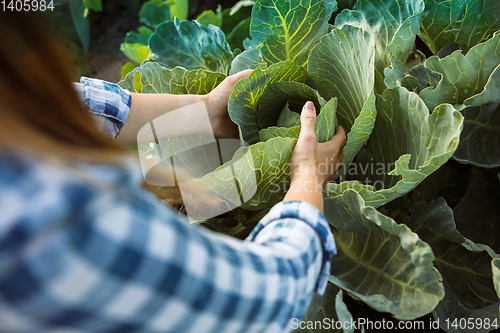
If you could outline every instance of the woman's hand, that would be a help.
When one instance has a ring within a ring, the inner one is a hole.
[[[238,138],[238,126],[229,118],[227,106],[229,98],[233,91],[235,83],[240,80],[249,76],[253,70],[249,69],[227,77],[212,91],[207,96],[206,103],[207,109],[214,134],[216,138]]]
[[[318,144],[315,132],[316,116],[315,108],[313,102],[307,102],[304,106],[301,115],[301,131],[290,162],[290,171],[291,185],[289,190],[285,197],[284,201],[290,201],[295,200],[308,202],[314,205],[322,212],[323,206],[322,190],[326,182],[337,177],[337,172],[343,158],[343,148],[346,143],[346,136],[344,131],[341,126],[337,126],[335,135],[327,142]]]
[[[301,130],[300,135],[292,156],[290,167],[290,174],[292,182],[295,177],[314,175],[322,186],[329,180],[337,179],[337,171],[343,158],[343,148],[346,143],[346,136],[344,131],[341,126],[337,126],[335,130],[335,135],[327,142],[318,144],[315,132],[316,116],[315,108],[313,102],[307,102],[304,106],[301,115]]]
[[[212,129],[211,131],[205,131],[205,123],[194,121],[188,117],[179,117],[171,122],[173,127],[169,127],[167,131],[157,132],[158,139],[168,138],[185,135],[200,134],[204,134],[209,135],[214,134],[216,138],[238,138],[238,128],[236,124],[232,122],[228,114],[227,104],[236,82],[249,76],[252,71],[251,68],[228,77],[219,84],[213,91],[206,95],[187,95],[153,94],[132,93],[132,102],[130,111],[127,119],[114,142],[127,146],[138,144],[137,137],[138,133],[143,126],[161,116],[186,106],[200,102],[204,102],[207,109],[208,115]]]

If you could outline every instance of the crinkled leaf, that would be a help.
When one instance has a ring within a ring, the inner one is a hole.
[[[492,72],[489,76],[487,80],[483,90],[478,94],[466,99],[463,104],[468,107],[470,106],[475,107],[490,103],[500,102],[500,81],[500,63]]]
[[[227,39],[233,50],[234,49],[239,48],[240,50],[243,49],[243,41],[250,36],[249,33],[249,29],[251,20],[251,16],[242,21],[230,31],[227,35]]]
[[[464,126],[461,138],[460,143],[454,156],[458,161],[484,167],[493,167],[500,166],[500,102],[479,105],[479,107],[468,107],[462,111],[464,118]]]
[[[259,48],[260,49],[262,45],[262,44],[255,40],[248,38],[243,41],[243,45],[246,51],[247,50],[251,50]]]
[[[232,160],[211,173],[202,178],[202,182],[208,186],[216,193],[223,198],[230,199],[225,197],[227,193],[234,191],[234,187],[238,184],[237,189],[244,204],[241,206],[246,209],[257,210],[268,208],[281,201],[286,193],[286,187],[289,182],[289,164],[297,139],[276,137],[264,142],[260,142],[250,146],[240,148],[234,155]],[[253,174],[255,178],[256,183],[254,183]],[[246,153],[250,150],[251,154]]]
[[[185,89],[182,86],[182,81],[175,81],[173,71],[167,69],[156,63],[146,63],[132,71],[126,75],[125,79],[119,82],[119,86],[131,92],[152,93],[158,93],[181,94],[185,93]]]
[[[337,294],[335,298],[335,302],[336,314],[338,318],[339,321],[343,323],[349,323],[353,321],[353,318],[346,305],[343,301],[343,294],[341,289]],[[354,329],[353,327],[349,327],[349,325],[344,324],[344,329],[343,327],[342,332],[347,333],[354,333]],[[364,333],[364,330],[361,331]]]
[[[466,194],[454,210],[455,221],[458,229],[462,235],[476,243],[484,244],[489,246],[498,253],[500,253],[500,187],[500,169],[489,169],[473,168],[476,173],[477,177],[469,187]]]
[[[396,87],[401,86],[401,81],[403,78],[404,70],[404,66],[397,60],[395,56],[391,56],[391,66],[384,69],[384,83],[387,88],[391,89]]]
[[[309,27],[310,23],[315,21],[316,16],[318,19],[321,11],[325,6],[329,6],[330,11],[337,7],[335,1],[324,2],[322,1],[306,0],[302,2],[295,0],[285,2],[273,0],[257,0],[252,11],[252,19],[251,32],[252,38],[260,42],[264,42],[269,35],[276,34],[283,36],[288,35],[288,38],[291,42],[295,38],[300,38],[300,34],[305,32],[300,32],[296,35],[292,34],[301,27]]]
[[[220,73],[209,72],[203,69],[199,69],[192,71],[186,71],[183,78],[183,85],[185,86],[187,94],[194,94],[203,95],[207,94],[217,87],[225,78],[226,76]]]
[[[277,127],[284,127],[289,128],[294,127],[300,125],[300,115],[296,112],[290,111],[289,107],[288,106],[288,101],[287,103],[280,114],[277,123]]]
[[[290,110],[300,113],[304,105],[307,101],[311,101],[315,104],[316,110],[320,110],[321,108],[326,102],[318,93],[318,92],[304,83],[296,82],[275,82],[268,85],[259,100],[259,106],[256,115],[257,120],[260,128],[265,128],[271,126],[276,125],[280,115],[279,111],[288,103]],[[293,127],[291,126],[282,126],[285,127]]]
[[[500,64],[493,72],[489,78],[483,92],[464,101],[464,105],[468,106],[462,112],[464,119],[464,128],[462,134],[460,143],[454,156],[458,161],[484,167],[493,167],[500,166],[500,68]]]
[[[149,40],[150,37],[153,32],[150,28],[143,26],[142,26],[138,28],[138,33],[132,32],[127,33],[126,37],[125,38],[125,43],[135,44],[139,44],[143,45],[148,46]]]
[[[440,81],[435,88],[431,86],[421,91],[420,96],[431,111],[440,103],[460,104],[464,103],[468,98],[482,92],[491,74],[500,63],[500,34],[496,34],[498,35],[484,43],[475,46],[464,56],[460,51],[456,51],[448,57],[441,59],[436,56],[429,58],[425,63],[425,67],[432,71],[439,73],[442,77]]]
[[[253,49],[251,50],[246,50],[241,53],[235,57],[231,64],[230,75],[234,74],[247,69],[254,69],[260,66],[266,66],[266,62],[262,58],[261,54],[260,49]]]
[[[311,48],[328,29],[328,21],[332,14],[337,8],[335,0],[291,0],[287,1],[267,0],[258,0],[253,8],[252,15],[252,20],[250,26],[250,34],[255,41],[259,43],[263,43],[262,50],[263,59],[269,64],[287,60],[291,60],[297,64],[304,66],[307,62],[307,58]]]
[[[404,224],[398,224],[390,218],[380,213],[372,207],[366,206],[361,196],[356,191],[348,190],[344,193],[345,199],[343,203],[330,199],[325,199],[325,216],[332,225],[338,252],[332,259],[330,281],[348,292],[354,297],[362,300],[378,311],[389,312],[402,321],[420,317],[432,311],[444,296],[444,290],[439,272],[433,265],[434,257],[431,247],[423,241]]]
[[[239,127],[241,131],[243,139],[251,144],[258,142],[260,128],[257,119],[257,111],[259,104],[259,99],[263,94],[267,86],[274,82],[278,82],[293,81],[305,83],[311,80],[305,69],[294,64],[290,61],[286,61],[269,66],[267,69],[260,67],[255,69],[248,78],[242,79],[235,84],[233,92],[229,99],[228,106],[228,111],[231,118]]]
[[[175,156],[173,162],[175,167],[175,171],[184,173],[177,178],[193,179],[197,179],[202,177],[213,171],[221,165],[221,160],[226,163],[240,147],[239,140],[214,140],[213,136],[195,134],[193,135],[186,135],[179,137],[159,140],[159,157],[164,159],[168,157]],[[156,134],[160,136],[161,132]]]
[[[376,116],[375,101],[375,96],[373,92],[374,78],[374,52],[375,48],[373,36],[359,28],[345,26],[341,29],[336,29],[324,36],[311,52],[308,63],[308,71],[315,81],[321,95],[328,100],[334,97],[339,97],[337,114],[338,122],[348,134],[348,140],[344,150],[345,155],[343,163],[348,164],[352,161],[369,136],[373,128]]]
[[[458,43],[452,43],[443,47],[437,54],[437,55],[439,58],[443,58],[450,55],[454,52],[461,49]],[[463,51],[465,55],[465,53],[467,52]]]
[[[335,127],[338,125],[336,117],[337,103],[337,98],[333,98],[322,107],[316,121],[315,130],[317,141],[321,143],[330,140],[335,133]],[[283,127],[270,127],[262,129],[259,133],[260,139],[263,142],[275,137],[285,137],[298,139],[300,132],[300,114],[290,111],[286,105],[282,112],[282,113],[293,119],[289,124],[280,123],[279,119],[277,126],[285,126]],[[287,125],[292,125],[292,127],[287,128]],[[293,124],[298,124],[298,126],[293,126]]]
[[[315,129],[317,141],[321,143],[325,142],[329,140],[334,136],[335,132],[335,127],[338,126],[337,118],[336,114],[337,110],[337,98],[333,98],[325,104],[321,109],[316,121]]]
[[[347,135],[348,140],[343,150],[344,152],[344,156],[341,168],[338,173],[341,179],[344,179],[346,170],[345,166],[350,164],[361,149],[368,139],[375,125],[376,114],[377,114],[375,94],[373,90],[366,100],[360,113],[352,125],[351,130]]]
[[[144,23],[152,28],[156,27],[162,23],[168,21],[170,21],[171,17],[170,9],[170,5],[168,0],[149,0],[142,5],[139,15],[140,22]]]
[[[420,67],[426,60],[426,56],[422,52],[417,49],[413,49],[413,51],[409,54],[405,64],[404,65],[393,55],[391,56],[390,67],[384,68],[384,83],[387,88],[391,89],[398,86],[401,86],[405,87],[409,86],[412,88],[406,88],[410,91],[416,91],[416,88],[419,84],[418,80],[415,77],[406,75],[413,70],[412,69]],[[409,83],[408,79],[412,79]]]
[[[284,127],[270,127],[263,129],[259,132],[259,136],[261,141],[264,142],[276,137],[289,138],[293,138],[298,139],[299,137],[301,127],[300,126],[297,126],[288,128]]]
[[[362,185],[357,181],[348,181],[338,184],[328,183],[329,197],[341,196],[346,189],[354,189],[360,193],[367,205],[378,207],[408,192],[418,185],[423,179],[442,165],[450,158],[456,149],[458,144],[463,121],[462,115],[449,104],[440,105],[431,115],[421,99],[414,93],[409,92],[403,88],[386,89],[383,96],[377,96],[377,116],[374,128],[366,145],[366,152],[358,155],[356,163],[347,171],[348,175],[369,184]]]
[[[133,63],[129,62],[128,62],[124,64],[121,69],[121,80],[124,80],[127,74],[134,70],[136,67]]]
[[[375,38],[376,51],[377,57],[375,62],[375,66],[377,77],[376,87],[377,93],[381,93],[385,90],[384,77],[384,69],[390,65],[392,54],[401,65],[405,64],[406,60],[418,34],[420,25],[420,16],[424,9],[424,0],[358,0],[351,11],[346,9],[336,17],[335,24],[338,28],[348,25],[359,27],[373,34]]]
[[[213,10],[206,10],[196,17],[197,21],[204,25],[208,25],[210,24],[216,26],[220,28],[222,25],[223,18],[222,14],[221,7],[219,4],[218,6],[215,13]]]
[[[500,298],[500,259],[493,259],[491,265],[492,265],[493,279],[494,284],[496,292],[498,298]]]
[[[180,66],[190,70],[202,68],[207,70],[226,74],[229,73],[230,64],[233,59],[233,54],[223,32],[218,27],[210,25],[207,27],[196,21],[181,21],[176,18],[172,21],[166,22],[159,25],[151,36],[149,42],[150,51],[153,53],[152,58],[161,63],[164,67],[172,68]]]
[[[403,87],[409,91],[418,93],[421,89],[419,89],[420,85],[420,84],[419,80],[416,77],[408,75],[406,76],[404,76],[401,80],[401,87]],[[426,85],[422,87],[422,89],[428,86],[429,85]]]
[[[152,30],[144,26],[138,28],[138,33],[134,32],[128,32],[123,43],[120,46],[120,50],[131,60],[135,62],[140,64],[147,59],[150,51],[148,45],[150,36],[153,32]]]
[[[427,65],[426,72],[443,78],[435,88],[431,87],[425,89],[419,94],[429,106],[444,102],[463,104],[464,126],[460,144],[454,157],[459,161],[485,167],[494,167],[500,165],[500,147],[498,143],[500,139],[500,111],[499,107],[500,99],[500,53],[498,49],[500,45],[500,34],[493,39],[473,47],[465,57],[458,51],[441,60],[436,57],[429,58]],[[431,81],[420,78],[421,81]]]
[[[453,321],[462,318],[480,318],[484,321],[487,317],[491,321],[498,317],[498,307],[500,302],[494,293],[490,262],[494,253],[489,247],[480,244],[476,244],[464,238],[457,230],[453,218],[453,212],[447,205],[444,199],[440,198],[428,204],[421,202],[414,204],[410,209],[411,218],[405,224],[418,234],[420,238],[431,246],[435,256],[434,263],[442,275],[445,289],[445,296],[433,312],[434,317],[439,320],[442,328],[449,332],[487,332],[494,328],[473,330],[467,329],[455,329],[447,326],[446,320]]]
[[[419,86],[419,81],[415,77],[406,75],[407,73],[412,71],[412,69],[420,67],[425,61],[426,57],[422,52],[418,50],[413,50],[409,55],[404,65],[393,55],[391,56],[390,67],[384,68],[384,83],[386,87],[390,89],[401,86],[406,87],[410,91],[416,92],[418,84]],[[424,88],[428,86],[427,84]],[[418,91],[422,90],[423,88],[419,90]]]
[[[432,52],[436,54],[444,47],[452,43],[458,43],[462,49],[466,51],[481,42],[491,37],[495,31],[500,30],[500,2],[492,0],[449,0],[447,1],[425,0],[425,9],[421,19],[421,29],[419,35],[429,47]]]
[[[438,73],[434,72],[423,65],[419,65],[410,69],[409,73],[410,75],[404,78],[411,79],[417,79],[415,87],[415,92],[419,93],[427,87],[431,87],[432,89],[436,88],[440,81],[442,76]]]
[[[132,92],[153,93],[184,94],[206,94],[213,90],[218,84],[224,80],[225,74],[210,72],[203,69],[188,71],[182,68],[176,68],[172,70],[162,67],[159,63],[146,63],[129,73],[124,80],[118,83],[121,87]],[[138,90],[138,84],[140,84],[140,90]]]
[[[175,17],[182,21],[187,19],[188,14],[189,0],[169,0],[170,5],[171,17],[173,18]]]

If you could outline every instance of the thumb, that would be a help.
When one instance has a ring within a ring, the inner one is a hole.
[[[253,71],[253,69],[249,69],[239,72],[227,77],[226,80],[232,85],[233,85],[240,80],[248,77]]]
[[[308,101],[304,106],[302,110],[300,118],[301,124],[301,129],[299,139],[305,139],[309,137],[316,139],[315,130],[316,117],[316,113],[314,103]]]

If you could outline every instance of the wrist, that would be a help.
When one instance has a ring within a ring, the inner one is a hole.
[[[307,202],[311,204],[317,208],[321,212],[323,212],[323,189],[324,183],[314,175],[306,174],[298,175],[292,180],[289,189],[284,197],[283,201],[302,201]]]
[[[326,180],[316,174],[298,174],[300,175],[295,175],[291,180],[291,188],[293,184],[301,184],[301,187],[310,192],[313,187],[315,191],[319,191],[321,192],[324,187],[326,183]]]
[[[217,133],[219,129],[220,125],[220,118],[217,113],[215,109],[216,109],[214,102],[212,99],[212,94],[208,93],[210,94],[203,95],[199,95],[202,99],[202,100],[205,104],[205,105],[210,122],[211,126],[215,136],[218,137]]]
[[[314,164],[314,163],[304,165],[300,166],[293,171],[290,175],[291,182],[297,181],[304,182],[304,181],[309,182],[313,181],[317,184],[323,188],[326,183],[328,179],[327,175],[322,175]]]
[[[200,95],[194,94],[190,94],[188,95],[184,95],[186,99],[186,101],[185,106],[201,102],[204,102],[210,117],[209,107],[208,104],[208,100],[207,96],[209,95]]]

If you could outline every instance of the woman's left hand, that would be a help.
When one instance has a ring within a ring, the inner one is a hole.
[[[207,96],[206,105],[214,134],[216,138],[238,138],[238,126],[230,119],[227,107],[229,98],[233,91],[235,83],[240,80],[249,76],[253,70],[252,69],[248,69],[227,77],[212,91]]]

